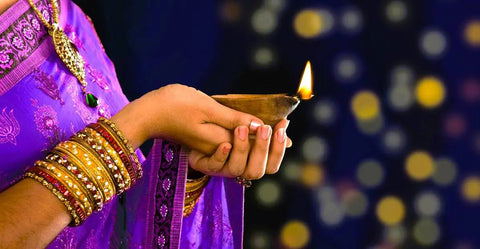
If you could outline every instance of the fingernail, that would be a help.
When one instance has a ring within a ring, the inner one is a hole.
[[[231,149],[231,146],[227,146],[229,145],[225,146],[222,150],[222,152],[226,155],[228,155]]]
[[[277,132],[277,140],[281,143],[283,143],[285,141],[286,137],[285,128],[280,128]]]
[[[250,126],[250,130],[252,131],[256,131],[261,125],[262,124],[258,122],[254,120],[255,121],[251,121]]]
[[[247,128],[245,126],[242,126],[238,127],[238,132],[240,140],[245,141],[247,137],[247,132],[248,134]]]
[[[271,133],[271,129],[270,126],[266,125],[267,126],[263,126],[261,132],[262,139],[266,140],[270,137]]]

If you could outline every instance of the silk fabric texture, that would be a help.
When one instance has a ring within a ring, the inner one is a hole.
[[[24,172],[58,143],[101,117],[109,118],[128,103],[117,80],[113,64],[106,54],[89,18],[72,2],[65,0],[59,1],[60,25],[68,36],[75,44],[86,63],[87,90],[99,98],[99,105],[95,108],[88,107],[85,103],[80,84],[62,63],[55,51],[51,39],[43,25],[26,0],[19,0],[0,16],[0,157],[2,161],[0,168],[0,191],[4,190],[21,179]],[[93,214],[83,225],[73,228],[67,226],[47,248],[241,248],[243,232],[243,200],[244,189],[232,179],[212,177],[194,210],[188,217],[183,218],[182,213],[185,190],[188,154],[181,146],[171,142],[157,139],[147,159],[137,150],[144,169],[144,176],[134,187],[104,206],[103,211]],[[39,0],[34,3],[46,19],[51,21],[52,13],[48,0]],[[135,63],[136,58],[132,58],[131,63]]]

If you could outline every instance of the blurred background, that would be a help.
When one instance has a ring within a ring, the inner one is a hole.
[[[440,248],[469,249],[480,248],[480,119],[478,112],[480,105],[480,0],[373,0],[365,1],[343,0],[207,0],[197,1],[175,0],[102,1],[78,0],[76,1],[93,20],[107,52],[116,65],[118,76],[127,96],[132,99],[168,83],[179,82],[196,87],[209,94],[242,93],[295,93],[306,61],[311,59],[314,78],[314,99],[303,101],[292,115],[288,133],[294,142],[294,147],[288,150],[280,172],[256,182],[246,191],[245,248],[316,248],[333,249],[356,248]]]

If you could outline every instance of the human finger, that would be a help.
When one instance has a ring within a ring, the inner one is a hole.
[[[277,129],[273,135],[271,140],[270,149],[268,155],[268,159],[266,167],[266,174],[274,174],[278,172],[279,168],[285,152],[287,140],[286,133],[286,131],[284,127],[280,127],[282,128]]]
[[[214,100],[207,110],[207,121],[212,123],[217,124],[227,129],[233,130],[239,126],[247,126],[251,132],[255,132],[263,124],[262,120],[250,114],[245,113],[232,109],[221,104],[215,101]]]
[[[230,143],[222,143],[217,149],[213,155],[209,156],[202,153],[194,150],[190,152],[189,161],[190,167],[195,170],[209,175],[217,175],[221,171],[225,164],[228,158],[230,151],[232,147]]]
[[[242,177],[249,180],[253,180],[261,178],[265,173],[269,147],[272,130],[269,125],[265,125],[257,130],[255,142],[250,152],[248,161],[246,169]]]
[[[241,176],[244,173],[249,155],[250,146],[249,141],[248,132],[248,128],[245,126],[238,126],[234,132],[234,136],[233,147],[226,165],[224,168],[224,174],[225,174],[231,177]]]

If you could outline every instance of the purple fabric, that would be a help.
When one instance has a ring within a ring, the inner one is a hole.
[[[128,103],[120,88],[113,64],[106,55],[90,21],[79,8],[68,0],[60,0],[60,24],[86,60],[87,90],[99,97],[99,107],[91,108],[85,104],[80,85],[58,58],[44,27],[26,0],[20,0],[0,16],[0,155],[2,162],[0,169],[0,192],[17,182],[26,170],[47,151],[101,116],[109,118]],[[50,244],[49,248],[237,248],[242,248],[243,216],[243,188],[230,180],[215,178],[209,183],[192,215],[184,219],[182,215],[187,167],[188,153],[178,145],[166,141],[156,140],[153,149],[146,160],[138,150],[144,169],[144,177],[129,191],[106,205],[102,211],[94,214],[81,226],[74,228],[67,228]],[[47,0],[35,0],[36,4],[45,18],[51,19],[52,13]]]

